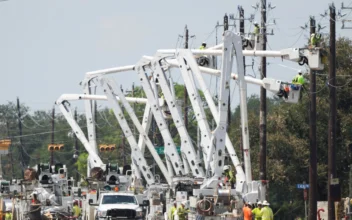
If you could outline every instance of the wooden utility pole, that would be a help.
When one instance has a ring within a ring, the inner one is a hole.
[[[231,121],[231,99],[230,94],[229,92],[228,99],[228,118],[227,131],[229,132]],[[227,14],[225,14],[224,19],[224,32],[228,30],[229,28],[229,19]]]
[[[316,110],[316,75],[314,71],[310,70],[310,112],[309,110],[310,118],[310,157],[309,180],[309,187],[310,185],[309,192],[309,220],[317,220],[317,153],[316,132],[317,134],[316,127],[316,115],[317,117]],[[310,34],[315,34],[316,30],[316,22],[314,17],[310,17]]]
[[[188,94],[186,86],[184,86],[184,123],[187,130],[188,128]],[[184,48],[187,49],[188,49],[189,33],[189,31],[186,24],[185,29],[185,34],[184,32],[185,41]]]
[[[22,176],[24,176],[24,170],[26,166],[23,150],[23,145],[22,134],[23,136],[22,129],[22,123],[21,119],[20,102],[18,96],[17,99],[17,103],[18,119],[19,132],[20,138],[19,136],[20,145],[19,149],[20,161],[22,173]]]
[[[51,144],[54,144],[54,139],[55,123],[55,107],[53,107],[52,112],[51,130]],[[54,164],[54,154],[53,152],[55,151],[51,151],[51,156],[50,163],[52,167]]]
[[[239,30],[242,37],[246,36],[245,35],[245,25],[244,10],[242,6],[240,6],[238,7],[239,13]],[[240,143],[241,159],[243,162],[244,156],[243,145],[242,132],[240,132]],[[245,60],[245,56],[243,56],[244,70],[244,76],[246,73],[246,67]],[[240,129],[241,131],[241,128]]]
[[[263,184],[264,182],[264,187],[266,186],[265,181],[267,180],[266,173],[266,150],[267,152],[266,145],[266,117],[267,113],[266,100],[266,91],[262,86],[260,89],[260,179]],[[262,50],[266,50],[266,0],[262,0],[261,3],[261,27]],[[262,79],[266,77],[266,58],[264,55],[261,59],[261,73]]]
[[[244,10],[242,6],[239,6],[238,11],[239,9],[239,29],[241,36],[244,36],[245,34],[245,25]],[[246,73],[246,67],[245,60],[245,56],[243,56],[244,69],[244,73]]]
[[[336,83],[336,43],[335,45],[336,37],[336,16],[335,7],[332,3],[330,6],[330,44],[329,51],[330,49],[329,70],[329,79],[328,83],[329,87],[330,113],[329,121],[328,144],[328,219],[331,220],[335,219],[334,203],[334,199],[332,193],[331,187],[332,179],[337,178],[336,173],[336,162],[335,164],[336,156],[336,119],[337,115],[336,100],[336,87],[335,89]]]

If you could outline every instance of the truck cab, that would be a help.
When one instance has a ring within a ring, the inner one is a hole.
[[[111,220],[124,218],[122,219],[144,219],[144,214],[142,208],[141,208],[137,198],[134,194],[121,192],[114,192],[110,193],[102,193],[99,200],[95,213],[95,220],[106,220],[108,219]]]

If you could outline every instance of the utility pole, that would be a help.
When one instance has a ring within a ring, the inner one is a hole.
[[[227,127],[227,131],[228,133],[230,129],[231,119],[231,99],[230,94],[229,92],[228,99],[228,116]],[[229,19],[227,14],[225,14],[224,19],[224,32],[227,31],[228,31],[229,25]]]
[[[78,160],[79,154],[78,143],[78,139],[75,133],[74,138],[74,142],[75,152],[74,154],[76,158],[75,157],[75,162],[79,161]],[[77,108],[75,108],[74,114],[74,118],[77,123],[78,123],[78,119]],[[80,180],[79,174],[80,173],[76,172],[76,180],[78,183],[79,178]]]
[[[241,36],[244,37],[245,33],[245,25],[244,10],[242,6],[240,6],[238,7],[239,13],[239,28]],[[245,55],[244,57],[243,55],[244,71],[246,73]]]
[[[267,149],[266,148],[266,117],[267,113],[266,100],[266,91],[265,89],[261,87],[260,90],[260,145],[260,179],[262,184],[263,192],[262,196],[264,197],[263,200],[265,199],[266,195],[264,193],[266,193],[266,153]],[[261,25],[262,33],[261,31],[262,41],[262,51],[266,50],[266,0],[262,0],[261,3]],[[266,58],[264,55],[261,59],[261,73],[262,79],[266,77]]]
[[[317,220],[317,154],[316,131],[316,75],[314,71],[310,70],[310,127],[310,158],[309,181],[309,220]],[[316,32],[316,22],[314,17],[310,17],[310,35]]]
[[[51,131],[51,144],[54,144],[54,138],[55,122],[55,107],[53,107],[52,112]],[[55,151],[51,151],[51,156],[50,163],[52,167],[54,164],[54,154],[53,152]]]
[[[337,178],[336,173],[336,166],[335,162],[336,156],[336,119],[337,115],[336,102],[336,87],[335,89],[336,83],[336,47],[335,43],[336,39],[336,16],[335,7],[332,3],[329,8],[330,8],[330,44],[329,51],[330,49],[329,70],[329,88],[330,94],[329,92],[330,108],[329,126],[328,141],[328,219],[331,220],[335,219],[334,200],[331,188],[332,188],[332,179]]]
[[[242,6],[240,6],[238,7],[239,13],[239,30],[242,37],[246,36],[245,35],[245,25],[244,10]],[[240,143],[241,159],[243,162],[244,156],[243,147],[242,132],[240,132]],[[243,56],[244,70],[244,74],[246,74],[246,71],[245,56]],[[241,128],[240,129],[241,131]]]
[[[25,165],[23,149],[21,148],[23,148],[22,131],[22,123],[21,119],[20,102],[18,96],[17,98],[17,102],[18,118],[19,133],[20,137],[19,136],[20,144],[19,152],[20,156],[20,163],[22,172],[22,176],[24,176],[24,171]]]
[[[184,123],[187,130],[188,128],[188,94],[186,86],[184,86]],[[188,27],[187,29],[187,24],[185,27],[185,31],[184,35],[185,37],[185,41],[184,48],[187,49],[188,49],[189,32]]]

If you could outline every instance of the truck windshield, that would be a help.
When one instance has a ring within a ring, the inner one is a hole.
[[[137,204],[137,203],[134,196],[116,195],[104,195],[102,202],[102,204]]]

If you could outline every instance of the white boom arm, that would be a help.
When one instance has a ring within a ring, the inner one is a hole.
[[[60,99],[67,101],[86,100],[100,100],[104,101],[108,100],[106,96],[102,95],[94,95],[76,94],[64,94],[60,96]],[[143,98],[126,97],[126,100],[131,103],[140,104],[147,104],[147,99]],[[116,97],[118,101],[119,99],[120,101],[119,97]]]
[[[168,108],[180,137],[181,147],[181,152],[182,156],[185,161],[184,164],[190,167],[194,176],[199,177],[204,177],[204,171],[201,165],[201,163],[193,146],[192,141],[188,133],[184,123],[180,109],[177,108],[176,101],[174,94],[174,85],[168,81],[166,77],[165,72],[161,66],[161,60],[164,58],[156,55],[154,60],[152,62],[151,68],[153,72],[153,75],[158,81],[166,100]],[[151,63],[147,60],[148,65]]]
[[[123,114],[122,110],[116,98],[115,93],[120,99],[120,100],[136,126],[140,134],[142,134],[149,150],[159,167],[165,178],[170,186],[172,183],[171,179],[168,175],[168,171],[158,155],[153,145],[149,139],[147,135],[134,112],[132,107],[130,106],[125,97],[117,86],[108,80],[101,76],[100,75],[99,80],[104,91],[108,98],[110,104],[112,105],[114,113],[129,143],[130,143],[133,161],[133,164],[137,166],[149,185],[153,184],[155,181],[154,177],[150,170],[140,149]]]
[[[101,169],[101,170],[105,171],[106,167],[99,157],[96,152],[92,150],[90,144],[78,124],[73,117],[72,113],[70,109],[66,104],[69,103],[65,100],[60,98],[56,102],[67,121],[75,133],[77,137],[81,142],[85,148],[89,155],[88,160],[89,170],[96,167]],[[88,176],[90,176],[90,174],[88,170]]]
[[[92,152],[93,150],[96,154],[98,153],[96,137],[95,117],[95,101],[86,99],[85,102],[85,110],[86,116],[87,130],[89,143],[91,147]],[[85,95],[90,95],[91,93],[91,81],[89,80],[84,80],[83,83],[83,91]]]
[[[182,49],[178,51],[177,58],[183,79],[184,79],[184,83],[187,89],[193,109],[195,115],[203,138],[208,140],[208,145],[202,147],[206,149],[205,151],[209,156],[210,146],[215,143],[211,143],[211,132],[206,116],[200,96],[196,87],[195,81],[192,72],[197,70],[198,66],[192,54],[186,53],[190,51]],[[216,175],[217,174],[222,171],[222,166],[220,170],[217,165]]]
[[[212,144],[210,150],[208,151],[206,168],[207,172],[208,172],[212,156],[213,154],[214,169],[213,171],[215,178],[221,177],[223,172],[224,163],[225,147],[225,142],[227,123],[228,99],[230,87],[231,72],[233,63],[234,47],[239,42],[241,43],[240,47],[242,47],[241,37],[238,36],[237,39],[235,34],[229,31],[225,31],[223,39],[222,60],[222,73],[220,76],[220,84],[219,99],[218,104],[219,112],[218,117],[214,117],[217,124],[217,126],[213,132],[212,130],[211,142]],[[200,72],[200,70],[196,68],[195,72]],[[190,52],[188,52],[188,56],[192,56]]]
[[[247,50],[242,51],[243,56],[252,56],[273,57],[277,57],[291,61],[296,62],[302,62],[302,64],[308,64],[311,70],[323,70],[324,66],[321,61],[320,51],[319,48],[312,49],[300,48],[288,48],[278,51],[269,51]],[[222,56],[222,50],[216,49],[210,49],[204,50],[194,49],[190,51],[195,55],[207,55]],[[162,49],[157,51],[163,54],[173,54],[177,53],[177,50],[173,49]]]
[[[177,151],[176,146],[170,133],[168,128],[167,123],[164,118],[158,100],[158,94],[154,92],[151,83],[155,83],[154,80],[149,80],[146,72],[145,65],[149,64],[142,61],[137,63],[135,69],[137,70],[140,81],[146,95],[151,106],[152,111],[157,125],[164,140],[165,146],[165,151],[164,151],[168,158],[171,162],[173,168],[176,174],[180,175],[184,175],[185,173],[184,165]]]

